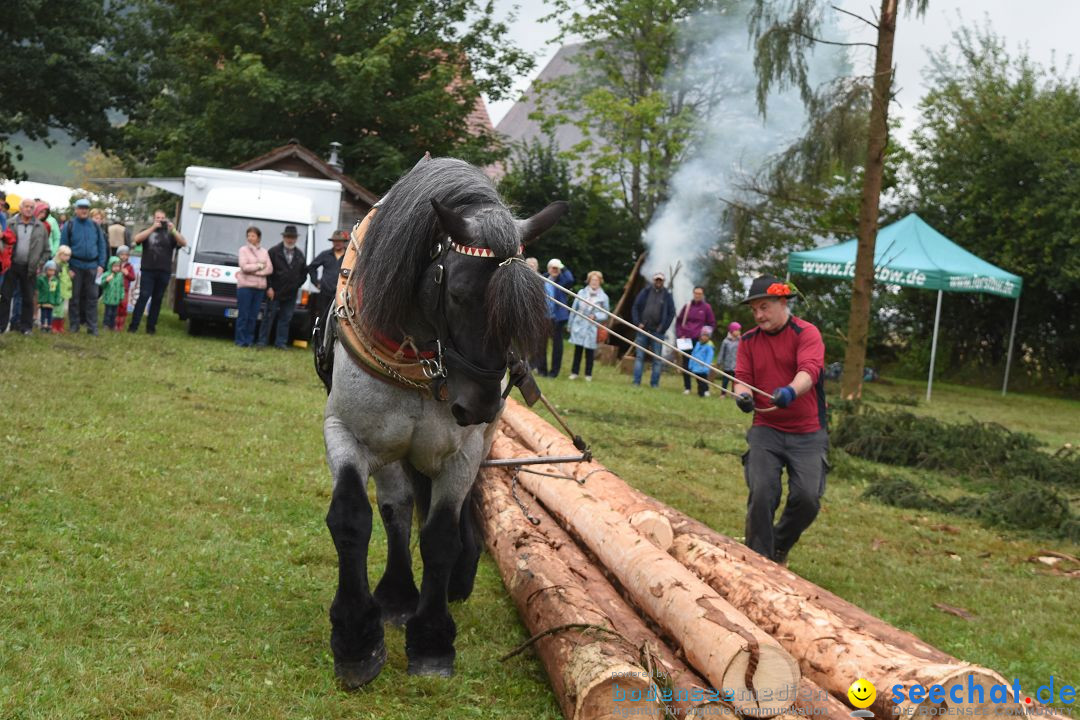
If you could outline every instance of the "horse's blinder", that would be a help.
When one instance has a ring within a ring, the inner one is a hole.
[[[485,369],[475,364],[456,349],[453,342],[446,313],[445,291],[446,293],[445,261],[447,254],[452,250],[464,255],[498,260],[503,264],[520,258],[524,248],[519,246],[518,255],[511,258],[499,259],[490,248],[459,245],[448,235],[445,241],[441,241],[433,248],[432,259],[438,257],[438,264],[435,269],[435,284],[440,286],[437,296],[437,305],[435,313],[435,321],[437,353],[437,369],[432,375],[431,387],[434,397],[442,400],[446,398],[447,369],[443,360],[444,356],[451,359],[461,369],[462,373],[479,384],[500,382],[506,373],[507,363],[505,358],[502,366],[495,370]]]

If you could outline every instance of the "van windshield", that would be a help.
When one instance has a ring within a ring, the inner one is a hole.
[[[298,243],[303,250],[306,246],[308,225],[273,220],[215,215],[204,215],[196,244],[194,262],[232,266],[238,266],[238,250],[246,240],[246,229],[253,226],[262,231],[262,246],[268,249],[281,241],[281,233],[286,225],[295,225],[299,236]]]

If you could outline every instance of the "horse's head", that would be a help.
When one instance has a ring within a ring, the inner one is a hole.
[[[541,279],[524,263],[521,253],[526,244],[551,227],[569,208],[565,202],[555,202],[528,220],[517,220],[502,203],[482,203],[453,208],[431,201],[444,237],[438,245],[439,255],[433,259],[421,282],[420,304],[426,320],[436,329],[442,345],[449,405],[458,424],[463,426],[493,421],[501,405],[501,381],[505,373],[508,353],[513,345],[528,356],[542,340],[548,328],[546,297]]]

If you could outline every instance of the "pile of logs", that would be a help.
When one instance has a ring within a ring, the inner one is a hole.
[[[783,714],[814,715],[837,720],[852,716],[844,701],[850,684],[862,676],[877,686],[876,700],[869,709],[879,719],[924,712],[974,714],[1009,708],[991,704],[989,686],[1006,683],[997,673],[965,663],[884,622],[634,488],[596,462],[484,468],[477,484],[476,507],[488,548],[521,615],[567,719],[726,715],[767,718]],[[490,453],[493,460],[575,454],[572,443],[537,415],[509,399]],[[943,685],[946,697],[940,702],[893,702],[892,686]],[[982,686],[984,703],[968,704],[968,685]],[[947,690],[960,684],[962,703],[954,703]]]

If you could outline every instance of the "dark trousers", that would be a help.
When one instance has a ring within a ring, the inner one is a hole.
[[[748,450],[743,457],[745,479],[749,490],[746,521],[746,544],[761,555],[774,559],[781,554],[786,554],[815,519],[820,507],[820,500],[825,490],[827,469],[828,435],[825,429],[806,434],[787,433],[766,426],[754,425],[747,433]],[[786,466],[788,474],[788,493],[786,505],[778,523],[774,526],[774,517],[780,502],[782,491],[781,473]]]
[[[708,392],[709,386],[706,382],[708,378],[708,374],[702,375],[699,374],[697,381],[697,393],[699,397],[704,397],[706,392]],[[684,375],[684,376],[689,382],[689,375]]]
[[[95,268],[90,269],[72,268],[74,275],[72,282],[72,297],[69,304],[70,315],[69,320],[70,332],[77,333],[81,323],[85,323],[90,334],[97,335],[97,317],[98,287],[96,283],[97,272]]]
[[[691,388],[691,374],[689,371],[690,358],[681,355],[681,365],[683,369],[687,371],[682,373],[684,385],[684,389],[688,392]]]
[[[43,332],[51,332],[52,317],[53,307],[40,306],[40,327]]]
[[[171,272],[166,270],[149,270],[143,269],[140,273],[139,295],[134,308],[129,328],[129,332],[135,332],[138,328],[147,305],[149,302],[149,311],[147,317],[147,333],[155,332],[164,294],[168,286]]]
[[[7,330],[11,316],[11,303],[12,297],[17,286],[22,297],[21,310],[17,321],[11,320],[12,329],[16,331],[23,331],[32,330],[33,325],[34,285],[35,278],[27,264],[12,264],[4,275],[2,285],[0,285],[0,333]]]
[[[274,326],[275,336],[275,346],[279,348],[285,348],[288,340],[290,324],[295,310],[295,293],[283,300],[279,300],[275,295],[275,299],[267,301],[267,308],[260,326],[257,344],[264,347],[268,345],[272,325]]]
[[[595,350],[582,347],[584,346],[575,345],[572,363],[572,374],[578,374],[580,369],[582,355],[584,354],[585,358],[585,375],[591,377],[593,369]]]
[[[249,347],[255,342],[255,331],[258,314],[265,294],[265,288],[255,288],[237,287],[237,302],[238,314],[235,327],[235,344],[241,347]]]
[[[103,327],[107,330],[115,330],[116,318],[119,306],[106,304],[104,308]]]
[[[539,363],[536,363],[540,374],[556,378],[560,370],[563,352],[563,342],[567,320],[559,321],[551,320],[551,333],[548,338],[552,344],[550,366],[547,362],[547,339],[545,342],[545,346],[539,358]]]
[[[727,389],[730,381],[733,389],[734,384],[727,376],[729,376],[734,377],[735,372],[734,368],[730,369],[725,368],[724,372],[728,375],[726,376],[721,376],[721,385],[723,389]]]

